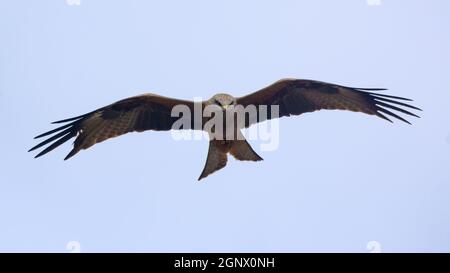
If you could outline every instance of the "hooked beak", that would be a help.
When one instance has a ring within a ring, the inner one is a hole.
[[[222,105],[223,109],[228,110],[226,109],[230,106],[228,105]]]

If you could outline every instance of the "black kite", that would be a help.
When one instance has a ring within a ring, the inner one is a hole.
[[[201,102],[202,109],[208,106],[216,106],[222,111],[226,111],[227,107],[241,105],[245,107],[249,105],[261,106],[265,105],[270,107],[277,104],[279,111],[279,117],[297,115],[323,109],[335,110],[348,110],[377,116],[386,120],[391,121],[388,117],[393,117],[407,123],[410,123],[393,111],[416,117],[419,117],[404,108],[421,110],[402,101],[412,101],[405,98],[376,93],[385,89],[354,88],[316,81],[293,79],[283,79],[267,87],[248,95],[236,98],[226,94],[217,94],[208,100]],[[72,138],[76,138],[73,150],[66,156],[65,161],[79,152],[105,140],[131,132],[142,132],[148,130],[170,131],[173,125],[178,118],[171,115],[173,107],[177,105],[186,105],[194,114],[194,101],[189,101],[165,97],[153,94],[145,94],[125,99],[80,116],[55,122],[66,124],[36,137],[37,138],[53,135],[29,150],[32,151],[50,143],[37,157],[44,155]],[[199,180],[224,167],[227,162],[227,154],[229,153],[239,160],[258,161],[262,159],[251,147],[245,139],[222,140],[211,137],[205,166]],[[241,128],[236,128],[237,132],[253,123],[275,118],[269,114],[265,117],[259,116],[254,121],[246,120]],[[192,128],[204,130],[204,126],[208,119],[203,117],[199,122],[192,116]]]

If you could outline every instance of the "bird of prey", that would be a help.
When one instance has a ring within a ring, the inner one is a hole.
[[[251,105],[272,107],[278,106],[278,116],[268,115],[264,117],[259,115],[254,121],[247,120],[239,125],[234,125],[237,132],[250,126],[254,123],[285,116],[298,115],[323,109],[334,110],[348,110],[377,116],[391,122],[392,117],[410,124],[407,120],[400,116],[396,112],[416,117],[419,116],[405,109],[422,110],[405,102],[411,99],[383,94],[379,92],[387,89],[373,88],[355,88],[312,80],[296,79],[282,79],[253,93],[240,97],[236,97],[226,94],[216,94],[211,99],[201,102],[202,109],[213,106],[220,111],[226,111],[227,107],[240,105],[244,107]],[[177,105],[183,105],[194,112],[194,101],[171,98],[148,93],[122,100],[80,116],[54,122],[63,126],[40,135],[35,138],[50,137],[31,149],[33,151],[48,144],[36,157],[46,154],[70,139],[75,137],[74,147],[64,160],[67,160],[79,152],[105,140],[131,132],[141,132],[149,130],[164,131],[171,130],[178,117],[174,117],[171,113],[173,108]],[[245,139],[220,139],[212,136],[212,131],[205,128],[205,123],[213,117],[202,117],[198,122],[192,114],[191,119],[192,129],[205,130],[209,133],[210,139],[207,159],[199,180],[226,166],[228,152],[238,160],[247,161],[258,161],[262,160]]]

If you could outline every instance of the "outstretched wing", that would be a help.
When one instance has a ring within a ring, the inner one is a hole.
[[[74,144],[73,150],[67,155],[66,160],[73,156],[81,150],[86,149],[105,140],[125,134],[129,132],[140,132],[148,130],[166,131],[171,129],[173,124],[180,117],[171,117],[172,108],[177,105],[184,105],[188,107],[193,115],[194,106],[194,102],[190,101],[176,99],[150,94],[145,94],[122,100],[84,115],[55,122],[56,124],[65,123],[65,125],[40,135],[35,138],[51,136],[28,151],[33,151],[48,144],[51,144],[35,157],[42,156],[56,148],[70,139],[76,137]]]
[[[392,122],[388,117],[393,117],[410,124],[407,120],[397,114],[395,111],[408,115],[418,117],[417,115],[404,109],[408,108],[421,111],[421,109],[401,101],[411,101],[410,99],[382,94],[373,92],[387,90],[383,89],[352,88],[323,82],[308,80],[288,79],[284,79],[253,93],[237,99],[237,103],[244,106],[253,105],[257,106],[268,105],[269,112],[266,118],[262,116],[257,119],[258,122],[273,118],[270,114],[270,106],[275,105],[279,106],[279,117],[294,115],[298,115],[323,109],[336,110],[347,110],[374,115]],[[246,124],[247,127],[252,124]]]

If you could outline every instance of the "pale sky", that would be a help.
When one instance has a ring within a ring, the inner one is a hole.
[[[369,5],[367,0],[333,1],[237,1],[141,1],[81,0],[80,5],[68,5],[65,0],[37,1],[0,1],[0,107],[2,166],[0,180],[0,252],[68,252],[67,243],[77,241],[83,252],[368,252],[367,244],[375,240],[383,252],[449,252],[450,248],[450,100],[448,82],[450,67],[450,2],[445,0],[420,1],[382,0],[380,5]],[[67,143],[43,158],[35,159],[27,150],[36,144],[35,135],[54,128],[49,122],[82,114],[124,98],[147,92],[185,99],[207,98],[220,91],[238,96],[254,91],[284,77],[305,78],[358,87],[386,87],[389,94],[413,98],[414,104],[424,109],[421,119],[410,118],[412,126],[398,122],[391,124],[379,118],[352,112],[322,111],[280,120],[280,146],[274,151],[261,151],[258,140],[250,141],[264,162],[238,162],[231,158],[227,167],[197,183],[198,176],[205,164],[208,141],[174,141],[169,132],[150,132],[126,135],[97,145],[66,162],[62,160],[72,147]]]

